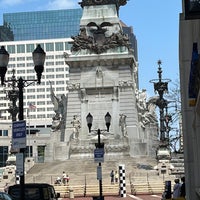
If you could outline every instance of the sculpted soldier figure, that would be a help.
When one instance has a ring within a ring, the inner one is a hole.
[[[81,127],[80,121],[79,120],[76,114],[75,116],[74,114],[73,119],[71,122],[71,123],[73,127],[73,137],[71,138],[75,139],[78,139],[79,135],[79,130]]]

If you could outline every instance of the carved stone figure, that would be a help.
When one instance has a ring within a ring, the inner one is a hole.
[[[73,127],[73,134],[72,138],[74,139],[78,139],[79,135],[79,129],[81,128],[81,124],[76,114],[75,116],[74,114],[73,119],[71,122],[71,123]]]
[[[146,114],[146,119],[150,121],[152,123],[156,123],[158,122],[156,112],[155,113],[156,107],[156,103],[159,97],[157,96],[153,97],[152,97],[148,100],[147,105],[147,110],[148,110]]]
[[[123,114],[120,114],[119,123],[119,125],[121,128],[122,135],[125,137],[128,137],[127,132],[126,118],[127,116]]]
[[[50,81],[50,92],[51,92],[50,94],[51,100],[54,106],[54,108],[55,116],[53,117],[52,128],[53,130],[57,130],[61,128],[61,125],[63,129],[65,125],[66,118],[67,106],[67,101],[68,97],[63,94],[61,97],[61,98],[56,97],[56,94],[55,96],[52,86]]]
[[[88,36],[86,32],[86,28],[81,28],[78,36],[72,36],[73,41],[72,44],[73,44],[71,50],[73,52],[77,52],[83,50],[88,50],[92,53],[100,54],[110,49],[113,49],[118,47],[122,47],[124,46],[130,49],[129,39],[125,34],[121,32],[115,33],[108,37],[105,36],[105,32],[108,30],[104,27],[112,26],[113,25],[109,22],[104,22],[99,25],[93,22],[91,22],[87,24],[88,31],[90,31],[92,36]]]

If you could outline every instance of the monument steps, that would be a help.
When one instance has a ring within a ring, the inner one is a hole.
[[[58,161],[43,163],[37,163],[26,173],[25,178],[26,183],[30,182],[34,182],[41,183],[43,182],[51,184],[55,186],[57,192],[60,192],[63,197],[69,197],[71,190],[75,196],[98,196],[99,192],[99,182],[97,179],[97,167],[99,164],[94,162],[93,158],[88,158],[86,159],[72,159],[65,161]],[[120,164],[125,164],[126,182],[126,187],[127,193],[138,194],[142,193],[155,194],[162,193],[164,190],[164,185],[166,180],[172,180],[172,187],[175,176],[169,175],[158,176],[157,172],[153,169],[156,164],[156,160],[145,156],[143,157],[138,157],[132,158],[128,157],[120,158],[106,158],[104,162],[101,163],[102,167],[102,180],[103,194],[108,195],[118,195],[119,191],[119,184],[110,184],[110,170],[117,170]],[[70,176],[70,180],[68,185],[56,185],[55,182],[56,178],[62,176],[63,170]],[[12,181],[14,184],[14,179]]]
[[[56,191],[60,192],[64,196],[69,195],[70,189],[74,190],[73,191],[74,195],[78,196],[89,195],[98,195],[99,187],[99,182],[97,179],[97,169],[98,163],[94,163],[94,159],[90,158],[84,159],[75,159],[75,158],[65,161],[57,161],[46,163],[36,163],[28,172],[25,177],[26,182],[46,182],[55,185]],[[102,169],[102,177],[103,193],[108,195],[111,194],[118,194],[119,190],[118,184],[114,184],[114,185],[110,183],[110,170],[117,170],[120,164],[125,164],[126,180],[127,192],[130,193],[133,189],[137,193],[160,193],[163,191],[164,185],[163,177],[159,177],[156,171],[152,169],[156,164],[156,160],[145,156],[143,157],[138,157],[132,158],[128,157],[120,158],[107,158],[101,163]],[[70,176],[69,185],[65,186],[62,184],[61,186],[53,184],[56,178],[62,176],[63,171]]]

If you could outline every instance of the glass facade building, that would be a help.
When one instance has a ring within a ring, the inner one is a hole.
[[[80,19],[82,15],[82,9],[66,9],[64,10],[57,10],[43,11],[27,12],[11,13],[7,13],[3,14],[3,19],[4,23],[8,24],[14,34],[14,41],[31,40],[45,39],[62,38],[68,38],[79,33],[80,23]]]

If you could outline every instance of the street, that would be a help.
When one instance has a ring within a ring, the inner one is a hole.
[[[157,194],[159,195],[136,195],[138,196],[132,195],[127,195],[126,197],[112,196],[105,196],[104,199],[107,200],[161,200],[161,194]],[[91,200],[94,198],[90,197],[78,197],[76,198],[75,196],[74,200]],[[66,200],[70,198],[68,198],[64,198],[61,200]]]

